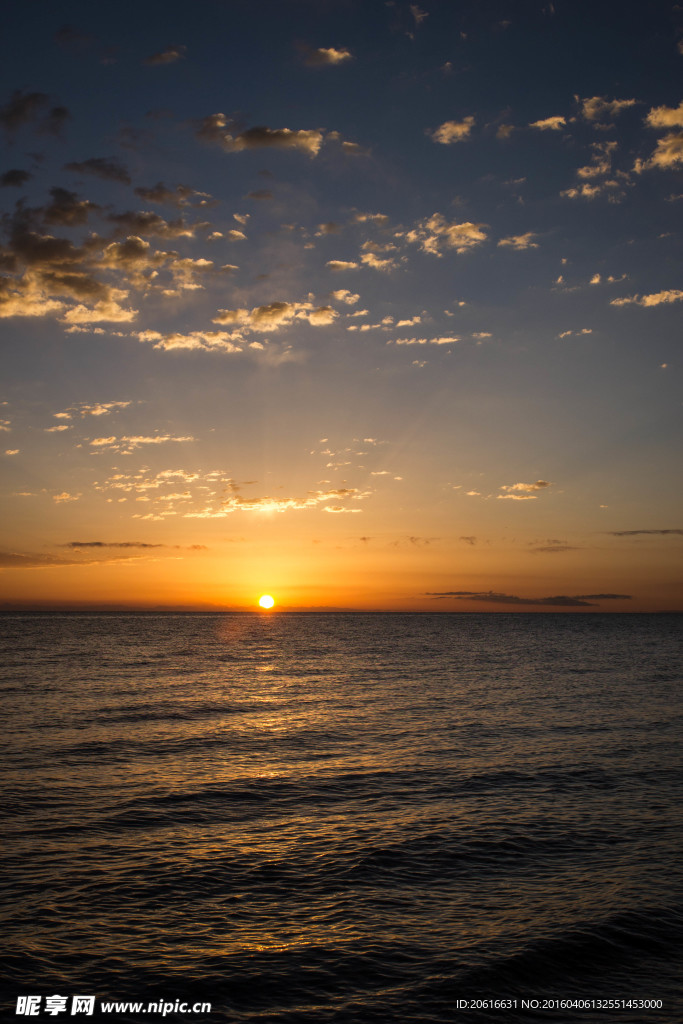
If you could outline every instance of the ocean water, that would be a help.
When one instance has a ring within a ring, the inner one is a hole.
[[[123,1022],[159,1019],[247,1024],[430,1024],[436,1022],[594,1021],[680,1024],[683,1019],[681,813],[681,617],[672,615],[533,614],[229,614],[3,615],[0,667],[5,747],[2,781],[4,850],[2,971],[5,1020],[31,1019],[15,1013],[18,997],[40,996],[39,1020],[87,1019],[71,1012],[74,996],[95,996],[94,1018]],[[68,997],[60,1014],[46,1014],[46,997]],[[104,1001],[143,1003],[104,1013]]]

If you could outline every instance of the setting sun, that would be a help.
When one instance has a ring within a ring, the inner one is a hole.
[[[266,609],[271,609],[275,604],[274,598],[270,595],[262,595],[259,599],[258,603],[261,608]]]

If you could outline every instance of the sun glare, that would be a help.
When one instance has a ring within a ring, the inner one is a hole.
[[[271,609],[275,604],[274,598],[270,595],[262,595],[259,599],[258,603],[261,608],[266,609]]]

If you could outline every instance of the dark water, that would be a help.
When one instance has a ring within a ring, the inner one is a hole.
[[[124,1021],[154,1020],[153,1011],[102,1013],[100,1000],[211,1002],[212,1013],[169,1014],[165,1020],[278,1024],[572,1021],[683,1021],[681,848],[681,618],[663,615],[66,615],[4,616],[0,682],[9,748],[2,786],[7,857],[2,964],[8,1021],[21,994],[96,995],[94,1018]],[[662,1009],[648,1007],[522,1008],[522,1000],[662,1000]],[[509,1008],[462,1009],[458,999],[509,999]]]

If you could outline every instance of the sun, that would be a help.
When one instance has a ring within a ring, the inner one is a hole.
[[[270,595],[265,594],[260,597],[258,603],[261,608],[266,609],[271,609],[275,604],[274,598]]]

